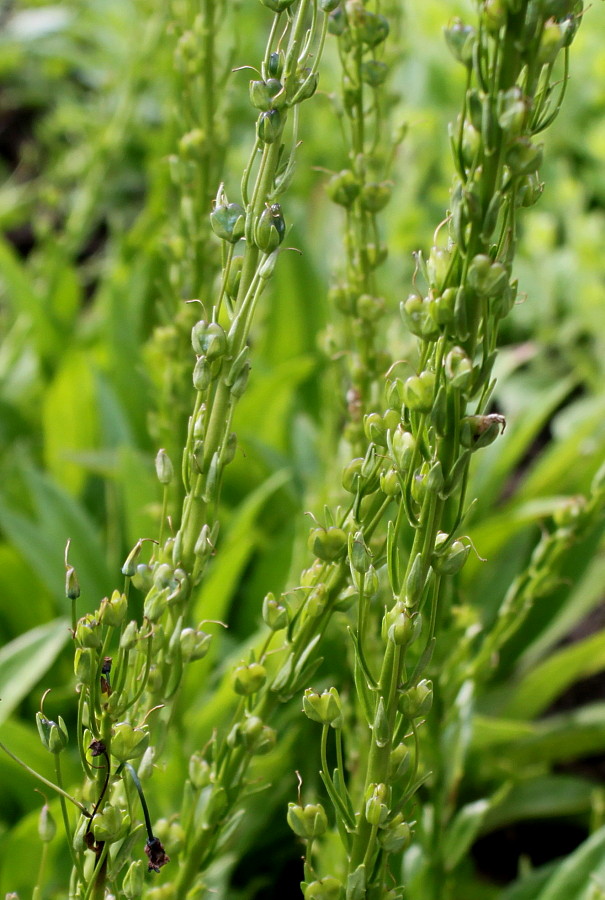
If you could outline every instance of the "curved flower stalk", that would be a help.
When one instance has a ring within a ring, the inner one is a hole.
[[[468,72],[461,116],[450,132],[456,174],[449,212],[427,260],[418,254],[417,288],[402,305],[403,320],[418,340],[417,372],[389,383],[389,410],[375,419],[374,442],[393,466],[397,512],[376,562],[384,562],[387,596],[377,652],[370,601],[378,586],[366,592],[367,536],[360,532],[348,548],[351,571],[360,593],[360,607],[354,636],[358,721],[354,729],[334,690],[305,705],[305,712],[323,724],[323,780],[332,803],[342,846],[341,864],[322,876],[314,868],[313,852],[321,859],[321,836],[309,833],[303,892],[307,900],[341,897],[380,900],[405,896],[398,862],[411,839],[420,810],[415,809],[417,790],[430,776],[418,737],[423,721],[441,722],[443,700],[436,677],[443,654],[447,653],[448,581],[462,568],[470,551],[470,542],[459,534],[468,505],[467,488],[471,456],[495,440],[505,426],[503,417],[489,411],[499,323],[514,306],[517,284],[511,280],[519,211],[537,201],[541,190],[538,174],[543,152],[536,138],[556,116],[565,89],[569,46],[580,22],[581,4],[506,0],[500,3],[481,3],[476,27],[456,21],[446,31],[447,44]],[[431,884],[425,884],[423,897],[441,898],[444,885],[439,806],[434,805],[428,830],[431,849]],[[343,765],[346,749],[360,759],[347,785]],[[329,772],[328,736],[334,735],[337,768]],[[563,58],[563,77],[554,69],[558,59]]]
[[[343,229],[346,260],[342,274],[330,292],[330,300],[338,312],[339,324],[329,336],[331,355],[342,357],[346,364],[346,392],[348,415],[345,436],[354,450],[362,456],[365,452],[371,425],[363,420],[379,404],[383,378],[390,365],[389,357],[377,341],[379,324],[386,311],[385,299],[379,293],[378,269],[387,259],[387,246],[381,239],[378,216],[391,199],[392,185],[388,178],[397,146],[390,135],[389,104],[387,81],[393,62],[395,42],[387,40],[389,33],[401,23],[402,9],[400,4],[371,4],[352,0],[335,8],[330,15],[330,29],[337,37],[342,76],[337,108],[343,127],[349,157],[348,166],[332,176],[327,187],[329,197],[344,210],[345,220]]]

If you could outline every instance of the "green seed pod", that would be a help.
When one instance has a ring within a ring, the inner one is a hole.
[[[343,471],[342,480],[342,484],[345,490],[351,493],[355,494],[361,485],[362,481],[361,471],[364,461],[363,457],[353,458]]]
[[[419,552],[415,557],[406,580],[405,591],[407,600],[410,605],[414,605],[418,604],[422,596],[426,582],[426,578],[427,572],[422,560],[422,554]]]
[[[343,529],[333,526],[326,529],[321,527],[312,529],[307,542],[309,550],[313,553],[320,559],[327,562],[332,562],[342,557],[346,551],[347,545],[347,536]]]
[[[455,346],[447,355],[445,360],[444,367],[447,380],[450,385],[463,391],[467,390],[471,382],[473,374],[473,367],[470,359],[461,347]]]
[[[516,204],[522,207],[528,208],[534,205],[540,197],[543,191],[543,185],[540,181],[536,172],[520,177],[515,195]]]
[[[481,137],[479,131],[477,131],[469,120],[465,120],[463,126],[461,147],[464,164],[468,167],[472,166],[481,147]]]
[[[323,583],[316,586],[308,595],[305,602],[305,617],[308,619],[316,618],[322,614],[326,608],[328,597],[326,586]]]
[[[505,0],[484,0],[482,7],[482,22],[485,27],[490,33],[495,34],[506,24],[508,12]]]
[[[309,883],[304,886],[304,900],[344,900],[345,896],[345,891],[341,882],[337,879],[331,876],[326,877]]]
[[[426,480],[428,472],[428,465],[424,462],[423,465],[415,470],[411,483],[411,493],[413,498],[419,507],[422,506],[426,493]]]
[[[387,442],[389,451],[397,469],[401,474],[405,474],[410,467],[414,456],[416,445],[416,441],[413,435],[409,432],[404,430],[403,426],[399,425],[393,432],[387,432]]]
[[[390,199],[392,194],[392,183],[386,182],[370,182],[365,184],[362,189],[360,195],[360,204],[362,208],[370,212],[375,213],[379,212],[386,206]]]
[[[366,790],[365,799],[365,817],[369,824],[376,826],[384,825],[390,813],[391,793],[390,787],[383,783],[378,784],[370,784]]]
[[[342,8],[339,6],[328,15],[328,32],[333,35],[338,37],[343,35],[347,27],[347,20],[344,12]]]
[[[257,692],[263,686],[266,681],[267,674],[265,666],[255,662],[246,665],[242,665],[236,668],[234,672],[232,685],[235,692],[240,695],[245,696],[249,696]]]
[[[149,734],[143,728],[133,727],[130,723],[122,722],[115,725],[112,730],[111,751],[112,756],[121,763],[141,757],[149,745]]]
[[[320,9],[325,13],[330,13],[337,9],[340,4],[340,0],[319,0],[318,4]]]
[[[398,707],[401,713],[409,719],[415,719],[427,715],[430,711],[432,705],[433,695],[433,690],[432,681],[423,678],[416,686],[410,688],[402,694],[399,700]]]
[[[131,863],[122,882],[122,892],[127,900],[138,900],[143,896],[144,888],[144,882],[143,861],[139,859]]]
[[[215,322],[198,321],[192,328],[191,339],[193,349],[196,354],[204,357],[210,362],[223,358],[227,350],[227,336],[222,326]]]
[[[277,13],[281,13],[287,9],[293,4],[294,0],[261,0],[262,4],[271,10]]]
[[[284,52],[280,50],[271,52],[267,60],[263,65],[263,77],[266,79],[273,78],[277,79],[281,78],[285,62],[285,56]]]
[[[66,570],[65,589],[66,597],[70,600],[75,600],[79,598],[80,594],[80,587],[76,571],[73,566],[68,566]]]
[[[417,293],[412,293],[407,299],[400,304],[400,309],[404,322],[411,333],[425,340],[437,340],[440,335],[440,329],[430,313],[430,304],[426,301]]]
[[[241,274],[243,263],[243,256],[234,256],[231,260],[227,277],[225,283],[225,290],[229,298],[233,300],[237,297],[238,292],[241,279]]]
[[[213,367],[209,362],[205,356],[198,356],[196,362],[192,376],[192,382],[196,391],[202,392],[206,391],[213,381]]]
[[[136,563],[140,555],[142,548],[142,541],[139,540],[135,545],[128,555],[121,569],[123,575],[127,577],[132,578],[136,572]]]
[[[457,574],[463,567],[468,557],[470,550],[470,546],[459,540],[454,540],[444,552],[440,548],[448,538],[447,534],[440,532],[437,536],[435,543],[435,552],[431,560],[432,567],[437,574],[449,576]]]
[[[276,743],[276,734],[275,730],[264,724],[261,719],[255,716],[250,716],[242,723],[240,731],[242,743],[246,750],[255,755],[264,755],[270,752],[274,747]]]
[[[446,281],[449,271],[452,258],[452,251],[449,249],[432,246],[427,263],[427,269],[431,288],[437,293],[441,293],[447,286]]]
[[[208,653],[212,639],[212,635],[208,634],[198,627],[198,629],[188,628],[183,629],[180,633],[180,647],[183,661],[190,662],[196,661],[204,658]]]
[[[99,620],[102,625],[113,627],[120,627],[124,620],[127,611],[128,603],[126,595],[115,590],[110,599],[104,597],[99,612]]]
[[[371,59],[362,63],[361,70],[361,78],[364,83],[375,89],[383,84],[388,74],[388,65],[381,61]]]
[[[237,243],[244,235],[245,229],[245,211],[238,203],[217,204],[210,214],[210,221],[211,227],[215,235],[220,239],[233,244]]]
[[[99,623],[95,617],[91,614],[87,615],[79,619],[77,623],[74,637],[77,644],[81,647],[87,647],[93,649],[100,647],[102,640]]]
[[[58,717],[58,723],[46,718],[42,712],[37,712],[36,717],[36,722],[40,738],[43,745],[48,751],[56,755],[62,752],[68,743],[68,733],[64,722],[61,716]]]
[[[355,310],[360,319],[365,323],[373,323],[377,321],[385,314],[386,302],[383,297],[378,297],[367,293],[363,293],[358,297],[355,306]]]
[[[505,91],[499,91],[497,99],[497,113],[498,123],[500,127],[505,133],[509,140],[518,137],[521,133],[524,127],[528,113],[528,101],[521,90],[517,85]]]
[[[97,841],[102,841],[106,843],[113,843],[121,839],[127,832],[130,826],[130,818],[127,812],[109,803],[104,806],[101,812],[96,814],[92,820],[91,829],[94,836]]]
[[[351,206],[359,194],[360,190],[360,185],[356,177],[352,171],[348,170],[343,170],[331,178],[326,189],[329,197],[337,204],[347,207]]]
[[[120,639],[120,649],[131,650],[136,646],[139,637],[138,630],[138,625],[136,621],[132,620],[128,624],[124,630]]]
[[[45,803],[41,810],[38,822],[38,832],[40,839],[43,843],[50,843],[54,838],[56,834],[56,824],[49,807],[47,803]]]
[[[257,123],[257,135],[260,141],[264,143],[272,143],[280,139],[283,129],[284,123],[284,119],[278,109],[271,109],[261,113]]]
[[[326,832],[328,824],[327,817],[324,807],[320,804],[306,804],[303,808],[300,804],[288,803],[287,820],[288,824],[296,835],[306,840],[312,840],[320,836]]]
[[[277,632],[287,627],[289,620],[288,610],[286,605],[282,602],[278,601],[272,593],[268,593],[263,599],[262,610],[262,616],[265,623],[272,631]]]
[[[558,54],[565,44],[567,36],[567,28],[561,23],[551,20],[546,22],[542,31],[538,53],[538,63],[541,65],[552,65]]]
[[[188,772],[189,778],[196,790],[201,790],[210,784],[212,779],[212,766],[201,753],[194,753],[190,758],[188,768]]]
[[[472,450],[476,450],[489,445],[503,432],[506,424],[506,420],[502,415],[496,414],[484,415],[480,415],[464,417],[461,421],[460,440],[462,446]]]
[[[411,757],[410,751],[407,745],[403,743],[399,743],[390,753],[389,762],[389,780],[393,783],[401,779],[406,774],[410,767]]]
[[[292,82],[288,82],[288,99],[290,104],[297,104],[311,98],[316,91],[319,80],[319,76],[317,72],[313,72],[310,68],[304,68],[297,73],[297,78]]]
[[[536,172],[539,168],[542,162],[543,154],[543,144],[536,145],[531,142],[529,138],[523,137],[518,137],[507,150],[505,160],[513,176],[520,176]]]
[[[479,296],[486,297],[493,297],[504,289],[508,283],[509,273],[506,267],[500,262],[492,262],[489,256],[479,254],[474,257],[469,267],[468,276],[469,283]]]
[[[395,497],[401,493],[401,486],[397,469],[391,468],[381,473],[380,478],[380,489],[386,496]]]
[[[382,622],[382,632],[383,640],[388,640],[398,646],[410,646],[419,636],[422,629],[422,618],[420,613],[411,611],[402,601],[398,600],[392,608],[385,613]]]
[[[435,373],[426,370],[418,375],[411,376],[404,382],[403,389],[403,397],[405,406],[409,409],[415,411],[429,413],[432,407],[436,380]]]
[[[474,27],[465,24],[459,19],[455,19],[452,25],[444,29],[444,33],[446,42],[455,59],[468,67],[472,66],[473,50],[476,40],[476,31]]]
[[[386,447],[386,433],[387,429],[382,417],[379,413],[374,412],[365,416],[363,425],[365,434],[368,440],[382,447]]]
[[[457,292],[457,288],[449,287],[441,294],[436,295],[430,290],[428,300],[426,304],[429,314],[436,326],[448,326],[454,321],[454,309]],[[426,330],[432,337],[432,333],[426,325]]]
[[[400,853],[408,847],[411,841],[411,830],[410,825],[403,820],[403,815],[400,812],[387,823],[378,831],[378,841],[383,850],[387,853]]]
[[[377,746],[381,748],[387,745],[391,738],[391,731],[386,713],[383,696],[380,696],[378,702],[374,719],[372,726],[372,737]]]
[[[90,682],[93,672],[93,663],[92,650],[85,648],[77,648],[74,657],[74,671],[78,682],[86,684]]]
[[[251,368],[251,365],[247,360],[240,370],[237,376],[230,387],[230,391],[233,397],[238,398],[242,396],[245,392],[247,385]],[[211,489],[207,486],[207,493]],[[208,478],[210,478],[210,470],[209,474]]]
[[[353,23],[357,28],[361,41],[369,47],[374,47],[381,43],[387,38],[390,28],[388,21],[384,15],[371,13],[360,5],[357,9],[356,21]]]
[[[343,722],[341,701],[337,690],[334,686],[320,694],[311,688],[306,689],[303,696],[303,711],[310,719],[323,725],[330,725],[335,728],[341,728]]]
[[[132,582],[135,588],[143,593],[149,591],[153,583],[153,573],[151,568],[148,564],[142,563],[138,563],[135,572],[132,578]]]
[[[363,533],[359,530],[355,535],[349,534],[348,549],[349,562],[353,570],[361,574],[365,574],[369,571],[372,561],[372,555],[365,543]]]
[[[141,781],[149,780],[153,774],[155,766],[156,751],[153,746],[149,746],[145,751],[138,766],[137,771],[138,776]]]
[[[250,100],[253,106],[262,111],[267,111],[273,108],[279,108],[285,101],[285,91],[280,99],[279,95],[283,90],[283,84],[276,78],[270,78],[266,81],[262,80],[251,80],[249,88]]]
[[[276,203],[266,207],[260,215],[256,223],[254,231],[254,241],[261,251],[268,254],[275,250],[282,243],[285,233],[285,224],[280,205]]]

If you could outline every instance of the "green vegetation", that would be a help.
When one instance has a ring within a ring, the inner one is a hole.
[[[605,799],[597,765],[605,756],[603,545],[605,491],[603,240],[605,217],[603,3],[584,10],[580,0],[493,0],[405,4],[397,0],[165,0],[68,0],[59,6],[19,3],[1,12],[0,249],[0,789],[0,895],[36,898],[183,900],[295,897],[318,900],[590,900],[605,896]]]

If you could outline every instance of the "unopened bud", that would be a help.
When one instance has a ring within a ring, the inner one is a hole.
[[[342,708],[340,698],[338,692],[334,686],[320,694],[316,691],[310,688],[305,691],[303,697],[303,710],[310,719],[324,725],[330,725],[335,728],[342,727]]]
[[[288,803],[287,822],[296,835],[307,840],[311,840],[321,836],[327,829],[328,822],[325,810],[321,804],[306,804],[304,807],[298,804]]]

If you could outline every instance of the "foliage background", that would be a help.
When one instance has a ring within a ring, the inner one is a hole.
[[[168,159],[180,137],[169,6],[144,0],[67,0],[58,6],[22,2],[5,8],[0,35],[0,330],[0,679],[2,740],[31,765],[51,774],[32,722],[43,690],[52,687],[45,711],[73,723],[72,666],[65,616],[63,553],[67,537],[82,587],[81,615],[114,587],[123,558],[139,537],[156,533],[160,497],[153,470],[155,413],[158,405],[156,325],[165,323],[166,274],[177,215]],[[541,521],[565,494],[586,493],[605,449],[605,51],[605,5],[590,7],[572,52],[572,74],[563,111],[547,138],[543,200],[523,219],[523,240],[517,270],[522,298],[503,331],[496,403],[509,422],[503,438],[478,460],[472,492],[478,499],[468,527],[481,558],[470,558],[458,590],[478,618],[487,623],[539,537]],[[326,303],[328,280],[341,255],[338,212],[324,195],[325,170],[338,171],[347,163],[330,96],[336,88],[336,64],[329,48],[312,117],[305,121],[299,166],[286,209],[290,243],[304,252],[282,254],[276,283],[255,331],[253,377],[235,420],[242,450],[228,472],[224,498],[222,542],[211,577],[196,600],[197,615],[229,622],[210,662],[199,664],[184,693],[180,724],[152,801],[158,815],[170,816],[177,803],[186,752],[204,743],[221,714],[220,672],[258,627],[262,595],[285,587],[306,562],[304,511],[338,498],[338,455],[330,441],[342,411],[335,399],[334,364],[321,350],[329,315]],[[522,897],[504,889],[526,862],[538,868],[571,851],[604,822],[602,776],[605,757],[605,617],[601,603],[605,564],[601,526],[570,552],[562,578],[552,585],[503,654],[481,704],[462,801],[476,801],[505,780],[511,789],[490,811],[459,879],[459,897]],[[407,294],[413,271],[412,250],[427,248],[447,206],[451,175],[446,124],[456,116],[463,83],[441,39],[442,26],[468,4],[426,0],[408,7],[399,38],[402,50],[391,81],[394,128],[407,128],[393,171],[395,197],[386,212],[389,259],[382,289],[391,311],[383,338],[396,359],[404,359],[410,347],[397,308]],[[296,793],[295,767],[311,782],[317,777],[313,733],[294,707],[283,711],[292,728],[270,763],[275,789],[259,799],[222,876],[231,897],[271,897],[296,881],[299,849],[285,826],[283,807]],[[0,755],[0,891],[30,890],[40,800],[27,776]],[[228,88],[226,185],[235,195],[252,120],[245,71],[233,73]],[[240,65],[258,57],[265,29],[261,4],[232,3],[222,30],[225,57]],[[347,669],[346,654],[335,639],[322,676]],[[66,849],[56,840],[51,861],[58,872]],[[305,762],[295,751],[305,741]],[[79,780],[75,758],[70,778]]]

